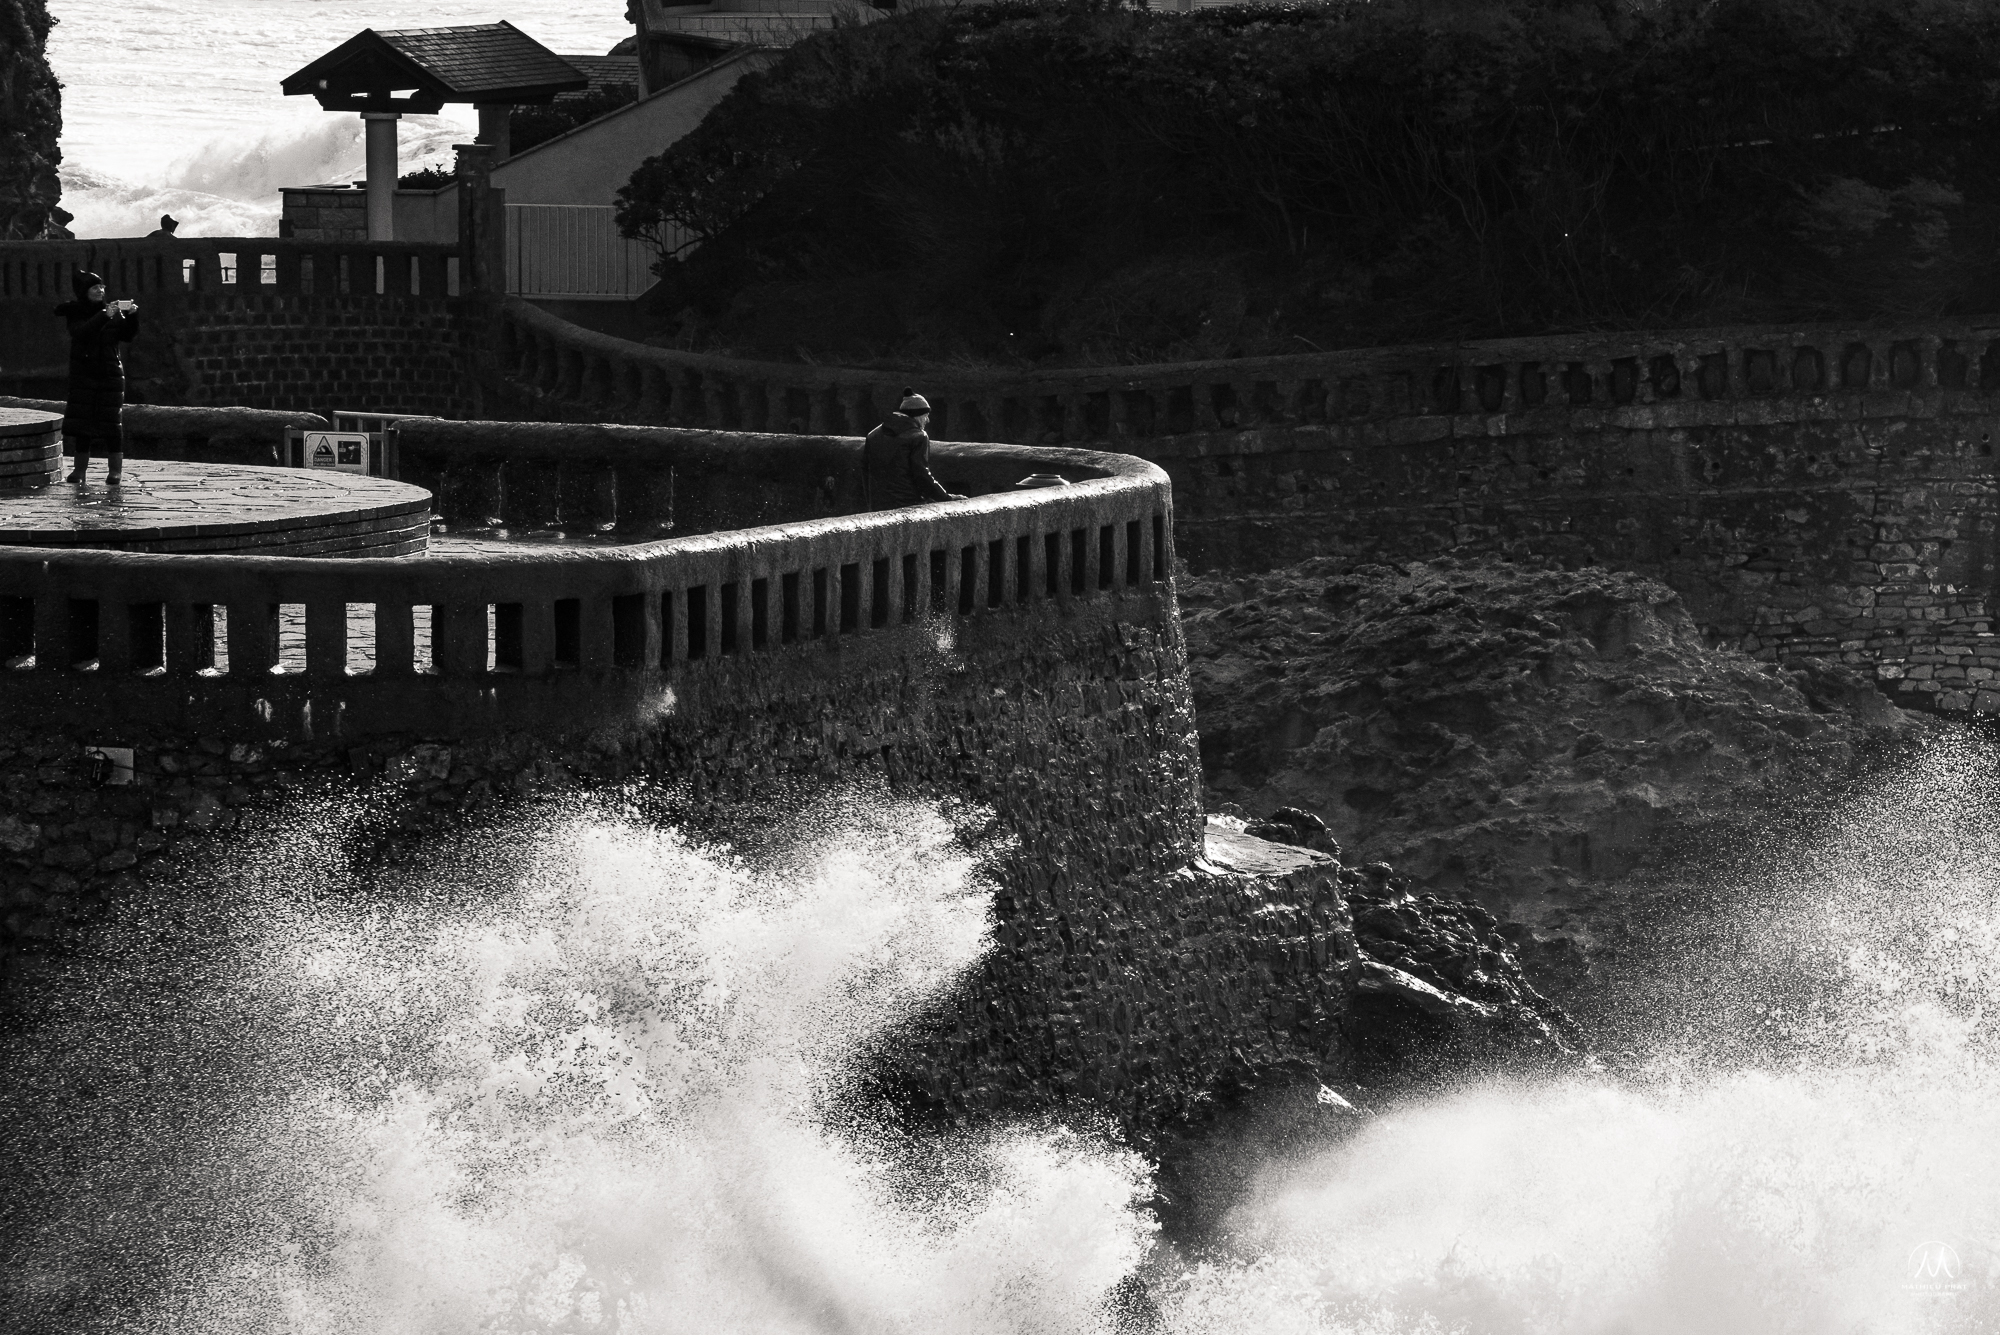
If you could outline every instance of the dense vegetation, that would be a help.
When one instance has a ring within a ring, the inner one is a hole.
[[[636,79],[632,83],[600,85],[583,92],[559,97],[549,104],[515,107],[510,118],[510,152],[518,154],[637,100],[638,92]]]
[[[43,0],[0,0],[0,240],[36,239],[43,236],[53,217],[68,220],[57,208],[61,190],[57,174],[61,120],[60,86],[46,58],[46,43],[52,21]]]
[[[1998,308],[2000,0],[1348,0],[1163,14],[1093,3],[993,5],[919,10],[804,41],[767,74],[747,77],[697,130],[639,169],[621,196],[624,226],[676,253],[661,263],[681,341],[825,356],[1119,361],[1598,327],[1834,318],[1899,318]]]

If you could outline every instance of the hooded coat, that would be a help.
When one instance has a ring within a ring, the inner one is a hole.
[[[947,500],[952,496],[932,474],[928,465],[931,441],[920,422],[899,411],[891,414],[864,439],[863,467],[867,504],[872,509],[884,509]]]
[[[121,418],[124,390],[124,375],[120,345],[135,338],[139,324],[136,311],[114,317],[104,301],[91,301],[86,293],[101,280],[94,274],[79,271],[71,276],[77,299],[55,307],[55,314],[66,321],[70,340],[68,396],[62,427],[65,435],[110,442],[112,451],[123,451]]]

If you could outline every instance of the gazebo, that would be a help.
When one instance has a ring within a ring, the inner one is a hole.
[[[281,81],[284,95],[314,95],[325,110],[360,113],[366,127],[366,209],[369,240],[393,240],[393,197],[398,176],[396,122],[403,114],[435,114],[446,102],[474,104],[479,114],[479,142],[492,144],[497,158],[508,156],[507,119],[512,105],[549,103],[557,94],[585,89],[589,79],[562,58],[504,20],[493,24],[383,31],[366,29]]]

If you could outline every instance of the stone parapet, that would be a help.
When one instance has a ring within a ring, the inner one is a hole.
[[[503,312],[495,400],[517,415],[655,420],[729,429],[860,429],[888,410],[901,384],[919,381],[934,407],[932,435],[1030,442],[1104,442],[1159,463],[1175,481],[1183,550],[1195,568],[1257,569],[1319,555],[1398,560],[1462,548],[1609,565],[1661,578],[1681,593],[1708,634],[1767,657],[1824,656],[1874,668],[1897,700],[1950,712],[2000,710],[1977,650],[1994,639],[1996,473],[1993,434],[2000,429],[2000,324],[1974,321],[1888,329],[1817,325],[1610,333],[1153,366],[917,373],[752,362],[639,347],[510,304]]]

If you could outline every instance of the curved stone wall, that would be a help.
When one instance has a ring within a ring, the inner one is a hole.
[[[420,836],[434,819],[569,782],[649,775],[695,818],[742,819],[850,783],[900,796],[970,799],[992,809],[1009,841],[994,857],[994,947],[959,991],[904,1034],[888,1070],[927,1106],[952,1114],[1089,1099],[1127,1115],[1195,1115],[1219,1084],[1339,1068],[1356,950],[1334,865],[1296,849],[1248,866],[1204,855],[1198,752],[1172,584],[1172,492],[1160,469],[1128,457],[1056,449],[940,446],[940,472],[997,486],[1032,472],[1065,472],[1076,483],[894,511],[810,518],[623,546],[492,544],[390,561],[0,550],[0,953],[11,971],[40,956],[37,942],[161,865],[183,885],[231,828],[265,819],[301,783],[387,815],[370,839]],[[505,470],[562,441],[504,425],[409,423],[403,449],[455,466]],[[860,441],[741,439],[716,462],[737,477],[854,466]],[[576,458],[644,454],[644,432],[578,433]],[[685,464],[716,445],[703,432],[658,433],[652,448]],[[374,647],[365,672],[347,659],[357,608]],[[92,761],[92,747],[131,757],[122,781]],[[301,642],[281,643],[287,605],[303,606]],[[418,653],[416,609],[427,609],[433,654]]]
[[[1674,586],[1710,635],[1768,657],[1815,654],[1873,668],[1899,701],[1950,712],[2000,710],[2000,651],[1991,616],[1996,571],[1994,434],[2000,430],[2000,323],[1903,328],[1765,327],[1569,336],[1174,365],[923,377],[940,437],[975,428],[1001,439],[1107,443],[1162,465],[1177,492],[1180,551],[1194,568],[1256,569],[1317,555],[1395,560],[1462,546],[1640,571]],[[512,304],[503,311],[496,393],[519,415],[576,415],[758,427],[779,420],[845,425],[880,413],[906,374],[741,362],[624,344]]]

